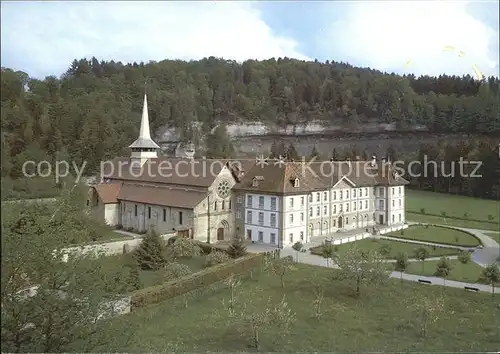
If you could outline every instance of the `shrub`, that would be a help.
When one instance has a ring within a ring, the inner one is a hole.
[[[426,213],[425,208],[420,208],[420,212],[421,214],[425,214]]]
[[[141,269],[148,270],[156,270],[160,268],[166,264],[166,259],[163,253],[164,249],[162,239],[155,232],[151,232],[144,237],[138,248],[135,249],[133,253],[134,258]]]
[[[180,236],[174,236],[170,238],[167,241],[167,246],[169,246],[173,245],[178,238],[180,238]]]
[[[442,211],[441,214],[443,217],[447,217],[445,216],[447,215],[445,211]]]
[[[226,262],[230,259],[230,257],[227,253],[217,250],[215,250],[208,255],[205,260],[205,267],[210,267],[214,265]]]
[[[119,224],[118,224],[114,227],[118,230],[119,230],[123,229],[123,225]]]
[[[465,216],[463,217],[467,219],[469,217],[469,213],[465,212],[463,216]]]
[[[263,254],[252,254],[231,261],[213,266],[196,273],[171,281],[155,286],[142,289],[133,293],[131,297],[131,302],[132,308],[136,308],[151,304],[157,303],[198,289],[205,288],[210,285],[225,279],[233,275],[237,275],[261,266],[263,259]]]
[[[236,236],[232,241],[227,251],[230,257],[235,259],[243,256],[247,254],[246,247],[245,243],[242,237],[240,237]]]
[[[494,219],[494,216],[491,214],[488,215],[488,220],[491,221],[495,220]]]
[[[168,263],[165,267],[165,277],[168,281],[172,280],[188,275],[192,273],[191,269],[186,265],[178,263],[172,262],[173,263]]]
[[[135,231],[133,227],[129,227],[125,230],[129,232],[134,232]]]
[[[175,259],[182,258],[192,258],[201,255],[201,249],[197,242],[186,238],[181,237],[176,239],[174,243],[169,247],[169,252],[171,256]]]
[[[137,290],[141,288],[142,287],[141,278],[140,280],[139,266],[134,262],[129,271],[127,283],[130,290]]]

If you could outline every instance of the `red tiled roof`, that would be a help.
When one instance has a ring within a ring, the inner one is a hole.
[[[97,192],[98,195],[102,200],[104,204],[118,203],[117,197],[120,192],[121,186],[122,188],[122,183],[102,183],[100,184],[99,184],[94,187]]]
[[[161,186],[159,187],[124,183],[117,198],[119,200],[147,204],[190,209],[194,208],[206,197],[207,193],[199,191],[179,188],[170,188]]]

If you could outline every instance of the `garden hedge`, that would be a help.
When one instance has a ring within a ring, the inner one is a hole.
[[[196,273],[168,282],[158,285],[138,290],[132,293],[131,298],[131,305],[132,309],[139,308],[148,305],[157,303],[171,298],[176,297],[195,290],[206,287],[212,284],[227,278],[232,275],[237,275],[258,267],[262,265],[264,254],[251,254],[246,256],[213,266]]]

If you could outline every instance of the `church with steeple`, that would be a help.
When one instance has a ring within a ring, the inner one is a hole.
[[[138,233],[152,231],[161,234],[172,233],[206,242],[229,240],[237,231],[234,226],[234,204],[231,191],[232,187],[239,181],[254,162],[246,162],[236,164],[227,160],[193,159],[191,155],[183,158],[166,158],[158,155],[159,146],[151,137],[148,112],[147,96],[145,93],[138,138],[130,145],[130,156],[101,162],[100,183],[90,188],[87,202],[94,217],[111,226]]]

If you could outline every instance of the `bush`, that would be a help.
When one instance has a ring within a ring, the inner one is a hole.
[[[425,208],[420,208],[420,212],[421,214],[425,214],[426,213]]]
[[[210,267],[214,265],[226,262],[230,260],[230,256],[226,253],[218,250],[215,250],[208,255],[205,260],[205,267]]]
[[[168,281],[176,279],[181,277],[186,276],[192,273],[191,269],[186,265],[178,263],[173,262],[168,264],[165,267],[165,277]]]
[[[119,230],[123,229],[123,225],[119,224],[118,224],[114,227],[118,230]]]
[[[171,256],[175,259],[182,258],[187,258],[189,259],[201,255],[201,249],[196,241],[181,237],[176,239],[174,243],[169,247],[169,252]]]
[[[227,251],[227,252],[231,257],[235,259],[244,256],[247,252],[245,243],[242,237],[235,237],[232,241]]]
[[[133,309],[156,303],[199,289],[204,288],[212,284],[225,279],[233,275],[239,275],[262,265],[263,261],[263,254],[252,254],[233,260],[207,268],[199,272],[159,285],[139,290],[135,292],[131,295],[131,305]]]
[[[491,221],[495,220],[494,219],[494,216],[491,214],[488,215],[488,220]]]
[[[134,232],[135,231],[133,227],[129,227],[125,230],[129,232]]]

